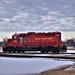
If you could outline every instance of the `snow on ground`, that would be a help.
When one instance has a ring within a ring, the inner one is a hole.
[[[60,61],[48,58],[12,58],[0,57],[0,75],[20,75],[24,74],[25,75],[25,74],[34,73],[39,73],[46,70],[56,68],[58,66],[67,65],[65,64],[70,64],[74,63],[74,62],[67,60],[69,61],[62,60],[64,61]]]
[[[75,50],[67,50],[67,53],[75,53]]]

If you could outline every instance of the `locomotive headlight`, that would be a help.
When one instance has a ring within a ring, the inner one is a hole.
[[[17,42],[17,40],[12,41],[15,42]]]

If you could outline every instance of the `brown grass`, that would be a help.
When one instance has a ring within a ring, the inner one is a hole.
[[[57,70],[55,71],[51,71],[43,72],[39,75],[75,75],[75,70],[62,71],[63,70]]]
[[[75,75],[75,70],[65,70],[70,67],[75,66],[74,64],[72,65],[66,65],[68,66],[65,65],[61,67],[59,67],[56,69],[54,69],[46,71],[40,73],[39,75]]]

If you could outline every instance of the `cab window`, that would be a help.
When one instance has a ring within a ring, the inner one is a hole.
[[[13,37],[13,39],[17,39],[17,37]]]
[[[20,43],[23,43],[23,37],[19,37],[20,41]]]

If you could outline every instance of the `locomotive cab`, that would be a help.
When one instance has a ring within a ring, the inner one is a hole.
[[[13,40],[19,40],[19,43],[24,43],[24,38],[18,34],[16,32],[12,37]]]

